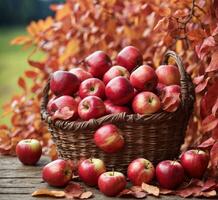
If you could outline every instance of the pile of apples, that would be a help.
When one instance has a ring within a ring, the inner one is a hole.
[[[50,88],[55,97],[51,98],[47,106],[47,110],[53,119],[70,120],[85,120],[85,121],[101,117],[105,115],[125,112],[129,114],[133,113],[144,114],[151,114],[163,110],[169,112],[175,112],[178,108],[180,104],[180,74],[178,68],[173,65],[161,65],[156,70],[147,64],[143,64],[143,57],[139,50],[132,46],[127,46],[119,52],[113,65],[109,56],[104,51],[96,51],[84,59],[85,70],[81,68],[74,68],[69,71],[56,71],[51,75]]]
[[[89,186],[97,186],[101,192],[107,196],[116,196],[127,187],[127,179],[132,183],[132,185],[140,186],[144,183],[150,183],[156,180],[159,186],[168,189],[175,189],[183,183],[185,175],[194,178],[201,179],[203,176],[207,168],[209,160],[208,154],[201,150],[190,150],[183,153],[180,157],[180,161],[165,160],[161,162],[155,167],[150,161],[144,158],[139,158],[132,161],[127,168],[127,178],[120,172],[116,171],[106,171],[106,167],[103,161],[97,158],[91,158],[80,161],[77,167],[70,162],[62,159],[58,159],[47,164],[42,171],[42,177],[45,182],[52,186],[59,187],[65,187],[72,179],[73,173],[77,173],[82,181]],[[16,152],[18,157],[23,164],[30,165],[34,165],[40,158],[42,150],[40,143],[34,139],[30,139],[28,140],[23,140],[18,143],[16,147]]]

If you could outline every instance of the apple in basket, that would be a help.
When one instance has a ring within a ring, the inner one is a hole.
[[[118,195],[124,188],[125,190],[126,184],[126,179],[124,175],[120,172],[112,171],[108,171],[110,172],[106,172],[102,174],[101,174],[98,180],[98,186],[101,192],[107,196],[108,196],[112,197]]]
[[[94,76],[90,75],[92,74],[80,68],[74,68],[72,69],[68,72],[74,73],[72,74],[76,75],[80,82],[81,82],[89,78],[91,78]]]
[[[168,189],[174,189],[180,185],[183,182],[184,178],[184,170],[182,166],[179,162],[170,160],[166,160],[159,163],[156,168],[156,177],[161,187]]]
[[[56,71],[51,75],[50,86],[51,91],[57,96],[68,95],[73,95],[79,88],[80,81],[79,80],[76,75],[73,74],[69,72],[65,71]]]
[[[202,150],[191,150],[184,152],[181,157],[181,163],[185,171],[190,177],[195,178],[201,179],[205,172],[207,168],[209,161],[209,157],[207,153]]]
[[[49,185],[58,187],[62,187],[66,185],[71,181],[72,177],[72,168],[71,163],[62,159],[58,159],[49,163],[45,166],[44,167],[42,171],[42,176],[43,180],[49,184]]]
[[[107,98],[112,101],[115,105],[123,105],[128,103],[133,98],[134,94],[134,89],[130,82],[127,78],[120,76],[115,78],[110,81],[109,82],[106,86],[105,91]]]
[[[160,110],[161,106],[161,104],[159,98],[154,93],[150,92],[142,92],[138,94],[134,97],[134,98],[132,102],[132,106],[133,110],[135,113],[144,114],[151,114],[156,112]]]
[[[87,185],[92,186],[96,186],[98,183],[98,179],[101,174],[105,172],[106,172],[106,168],[104,162],[102,160],[95,158],[89,158],[91,159],[86,159],[79,163],[78,170],[78,174],[82,181],[86,183]]]
[[[79,95],[82,99],[88,96],[97,96],[103,99],[105,96],[105,86],[103,82],[99,79],[95,78],[90,78],[86,80],[81,83],[79,89]]]
[[[79,103],[78,109],[78,113],[81,119],[86,120],[97,118],[101,117],[101,116],[105,115],[106,111],[104,103],[99,97],[95,96],[89,96],[85,98]]]
[[[116,60],[118,65],[125,67],[130,73],[134,68],[135,68],[141,65],[142,65],[143,59],[143,57],[139,50],[136,47],[132,46],[128,46],[124,48],[118,53]]]
[[[16,146],[16,154],[21,162],[26,165],[35,165],[37,163],[41,156],[42,152],[42,147],[39,141],[35,139],[23,139],[25,140],[21,140]]]
[[[116,77],[121,76],[125,77],[125,78],[129,79],[130,75],[130,74],[127,69],[121,66],[117,65],[112,67],[104,74],[103,79],[103,83],[104,81],[105,85],[111,80]]]
[[[111,124],[106,124],[108,125],[104,125],[98,129],[97,130],[94,134],[94,141],[97,147],[98,147],[107,153],[114,153],[119,151],[123,148],[124,144],[124,139],[122,135],[120,130],[115,125]]]
[[[129,164],[127,172],[129,180],[133,183],[133,185],[141,186],[143,182],[148,183],[150,183],[154,177],[155,175],[155,169],[153,165],[149,160],[143,158],[139,158],[133,161]]]
[[[47,109],[49,113],[52,117],[52,119],[72,120],[75,120],[78,116],[78,111],[77,113],[78,105],[78,104],[73,97],[65,95],[60,97],[59,97],[51,101],[51,103],[49,100],[49,103],[47,107]]]
[[[101,51],[96,51],[90,55],[89,56],[85,58],[85,63],[88,68],[88,70],[92,75],[94,77],[98,78],[102,78],[105,73],[109,70],[112,65],[111,59],[110,58],[105,52]]]
[[[173,65],[163,65],[159,66],[156,70],[156,72],[158,79],[159,82],[166,85],[180,85],[180,75],[179,71],[177,67]]]
[[[158,79],[154,69],[151,67],[147,65],[142,65],[132,72],[130,77],[130,81],[134,88],[138,90],[139,91],[153,91],[157,85]]]
[[[109,100],[105,100],[104,102],[106,110],[106,113],[109,114],[115,114],[124,112],[130,114],[131,112],[131,110],[126,106],[121,106],[115,105]]]

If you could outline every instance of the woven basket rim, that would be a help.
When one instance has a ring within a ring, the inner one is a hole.
[[[41,114],[42,120],[49,124],[49,125],[66,131],[79,130],[90,128],[95,128],[104,123],[109,122],[111,123],[116,122],[129,122],[133,123],[136,122],[141,123],[150,122],[154,122],[158,123],[163,120],[171,119],[174,117],[178,116],[178,113],[183,113],[187,106],[187,108],[194,103],[195,99],[194,87],[191,80],[190,76],[186,72],[183,66],[181,59],[174,51],[169,50],[164,54],[163,64],[167,64],[169,57],[172,57],[175,61],[179,70],[180,74],[181,98],[181,104],[179,108],[178,108],[176,112],[171,112],[161,111],[156,113],[143,115],[137,114],[129,114],[125,113],[111,114],[95,119],[91,119],[88,121],[75,121],[57,120],[53,120],[49,114],[46,109],[49,97],[50,83],[50,78],[49,78],[45,87],[43,91],[43,96],[41,106]],[[185,102],[189,99],[189,105]]]

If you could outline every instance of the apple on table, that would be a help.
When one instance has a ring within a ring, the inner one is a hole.
[[[71,181],[72,177],[72,170],[73,170],[71,165],[70,162],[66,161],[62,159],[58,159],[56,160],[51,162],[44,166],[42,172],[42,176],[43,180],[49,184],[49,185],[57,187],[61,187],[65,186]]]
[[[25,140],[21,140],[16,146],[16,155],[17,155],[19,160],[25,165],[35,165],[38,161],[40,158],[42,154],[42,147],[39,141],[35,139],[23,139]]]
[[[98,186],[101,192],[107,196],[113,197],[114,196],[118,195],[121,191],[125,189],[127,183],[126,181],[126,177],[120,172],[113,171],[109,171],[100,175],[99,179],[98,180]]]
[[[101,174],[105,172],[106,172],[106,168],[104,162],[102,160],[95,158],[88,158],[90,159],[86,159],[81,162],[80,163],[78,167],[78,174],[82,181],[84,181],[87,185],[92,186],[94,186],[98,184],[98,179]]]

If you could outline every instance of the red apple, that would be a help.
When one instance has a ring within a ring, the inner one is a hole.
[[[126,104],[133,98],[134,94],[134,89],[129,80],[124,77],[120,77],[122,76],[115,78],[110,81],[109,82],[106,86],[105,91],[107,98],[112,101],[115,105],[122,105]]]
[[[134,97],[134,98],[132,102],[132,106],[133,110],[135,113],[144,114],[151,114],[156,112],[160,110],[161,106],[160,100],[159,99],[154,93],[150,92],[142,92],[138,94]]]
[[[124,106],[121,106],[115,105],[109,100],[105,100],[104,102],[106,110],[106,113],[109,114],[115,114],[125,112],[129,114],[131,113],[131,111],[128,107]]]
[[[132,72],[130,77],[130,81],[134,88],[135,88],[140,91],[153,91],[157,85],[158,79],[154,69],[151,67],[147,65],[142,65]]]
[[[51,106],[52,102],[58,97],[52,97],[48,102],[47,106],[47,110],[50,115],[52,113]]]
[[[93,77],[91,73],[88,72],[83,69],[79,68],[74,68],[72,69],[68,72],[74,73],[72,74],[76,75],[80,82],[81,82],[89,78],[92,78]]]
[[[111,124],[106,124],[108,125],[104,125],[98,129],[97,130],[94,134],[94,141],[97,147],[99,147],[99,148],[107,153],[114,153],[119,151],[123,148],[124,144],[124,139],[122,135],[120,130],[115,125]]]
[[[57,96],[68,95],[73,95],[78,90],[80,82],[78,78],[73,74],[69,72],[65,71],[56,71],[51,75],[50,86],[51,91]]]
[[[88,70],[94,77],[98,78],[102,78],[105,73],[109,70],[112,65],[111,59],[110,58],[105,52],[101,51],[95,51],[95,52],[88,56],[85,60],[85,62],[88,68]]]
[[[112,67],[104,74],[103,79],[103,83],[104,81],[105,85],[111,80],[116,77],[121,76],[125,77],[125,78],[129,79],[130,75],[127,69],[121,66],[117,65]]]
[[[167,86],[161,83],[158,83],[156,87],[156,91],[155,89],[157,95],[160,96],[164,88],[165,87]]]
[[[180,86],[176,85],[169,85],[171,86],[167,86],[162,89],[160,96],[161,101],[162,109],[168,112],[175,112],[179,107],[181,103],[180,94],[181,94],[181,90]]]
[[[60,159],[58,159],[49,163],[45,166],[44,167],[42,171],[42,176],[43,180],[49,184],[49,185],[57,187],[62,187],[66,185],[71,181],[72,177],[72,167],[70,163],[70,162]]]
[[[78,172],[79,176],[86,184],[90,186],[94,186],[98,184],[98,179],[100,175],[106,171],[106,168],[103,161],[99,159],[95,158],[89,158],[91,159],[86,159],[79,164],[78,168]]]
[[[75,120],[78,116],[78,112],[77,111],[78,107],[78,103],[74,100],[74,98],[70,96],[65,95],[60,97],[59,97],[55,99],[51,102],[48,105],[48,110],[53,119],[71,120]]]
[[[143,182],[146,183],[150,183],[154,177],[155,175],[155,169],[153,165],[150,161],[143,158],[139,158],[133,161],[129,164],[127,172],[129,180],[133,183],[133,185],[141,186]]]
[[[202,150],[191,150],[184,152],[181,157],[181,163],[185,171],[190,177],[195,178],[201,179],[205,172],[207,168],[209,161],[209,157],[207,153]]]
[[[108,196],[112,197],[118,195],[124,188],[125,190],[126,184],[126,180],[125,176],[122,173],[118,172],[114,172],[110,171],[102,174],[101,175],[98,180],[98,186],[101,192],[107,196]]]
[[[41,156],[42,152],[42,147],[39,141],[35,139],[23,139],[25,140],[21,140],[16,146],[16,155],[17,155],[19,160],[25,165],[35,165],[37,163]]]
[[[158,77],[159,82],[166,85],[180,85],[180,75],[179,71],[177,67],[173,65],[163,65],[159,66],[156,70],[156,73]]]
[[[98,118],[106,114],[106,111],[104,103],[99,97],[93,96],[87,96],[89,97],[85,97],[79,104],[78,109],[78,113],[81,119],[86,120],[92,119],[94,118]]]
[[[74,98],[74,100],[75,100],[77,104],[79,104],[81,100],[82,100],[80,96],[76,95]]]
[[[183,182],[184,178],[184,170],[181,164],[178,162],[176,161],[166,160],[159,163],[156,168],[156,177],[161,187],[168,189],[174,189],[180,185]]]
[[[79,92],[79,96],[82,98],[84,98],[88,96],[97,96],[103,99],[105,95],[105,86],[103,82],[99,79],[95,78],[90,78],[84,81],[80,84]]]
[[[131,46],[128,46],[126,47],[120,51],[116,58],[117,64],[124,67],[130,72],[135,68],[141,65],[142,65],[143,59],[143,57],[139,50],[135,47]]]

